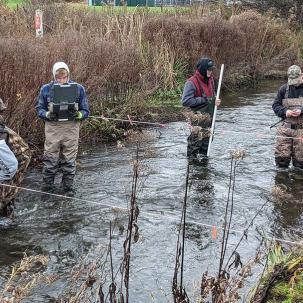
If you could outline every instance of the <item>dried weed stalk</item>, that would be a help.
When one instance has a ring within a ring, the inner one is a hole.
[[[186,215],[187,201],[189,185],[189,163],[188,161],[186,177],[185,192],[182,212],[181,219],[178,236],[177,245],[176,251],[175,266],[172,285],[172,290],[174,301],[174,303],[189,303],[189,299],[183,283],[184,261],[185,236],[186,222]]]
[[[230,180],[228,194],[225,211],[223,234],[221,245],[221,252],[218,272],[217,276],[208,276],[207,272],[203,273],[201,282],[200,295],[200,302],[225,303],[233,303],[237,302],[241,299],[240,290],[243,286],[246,278],[252,274],[252,266],[260,261],[261,254],[258,250],[254,260],[250,261],[243,265],[240,255],[237,250],[244,238],[247,238],[249,229],[252,225],[254,221],[269,201],[268,199],[260,208],[254,216],[228,258],[226,262],[227,247],[233,215],[234,201],[234,195],[236,180],[236,170],[239,164],[245,156],[245,150],[236,150],[231,152]],[[234,268],[239,270],[236,273],[232,275],[230,270]]]
[[[93,260],[89,260],[90,253],[85,256],[71,271],[70,284],[69,289],[59,298],[58,303],[76,303],[89,302],[98,298],[99,294],[99,285],[105,284],[106,278],[106,272],[105,267],[107,262],[108,252],[108,247],[100,244],[94,248],[94,253],[93,251],[94,258]]]
[[[47,276],[40,272],[44,270],[48,264],[49,258],[43,255],[29,256],[25,254],[19,264],[13,267],[10,276],[7,281],[2,291],[0,291],[0,302],[5,303],[21,303],[23,299],[29,296],[31,292],[34,287],[41,283],[51,283],[58,279],[54,276]]]

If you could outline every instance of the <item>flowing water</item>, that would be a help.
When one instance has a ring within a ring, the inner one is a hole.
[[[302,237],[302,172],[292,168],[282,171],[275,168],[273,155],[276,130],[268,127],[279,119],[272,112],[271,105],[279,82],[243,93],[224,97],[222,106],[217,113],[216,133],[207,167],[195,164],[190,166],[190,176],[191,184],[188,201],[184,277],[185,286],[193,302],[199,290],[199,282],[204,271],[217,272],[220,252],[220,241],[211,237],[211,226],[222,226],[228,191],[230,164],[230,150],[243,149],[248,153],[237,169],[234,203],[234,216],[228,249],[231,250],[252,218],[265,201],[265,197],[274,185],[281,185],[292,195],[280,203],[270,202],[258,216],[238,251],[244,261],[253,256],[260,240],[260,234],[292,241],[300,241]],[[109,208],[105,205],[126,208],[130,199],[132,174],[132,161],[136,152],[136,144],[129,143],[122,147],[99,145],[80,153],[76,181],[77,191],[74,199],[55,197],[35,192],[23,191],[18,194],[16,217],[14,224],[0,230],[0,274],[7,274],[14,263],[22,258],[24,250],[29,255],[42,253],[51,257],[46,272],[50,274],[58,274],[59,279],[53,283],[40,286],[26,302],[52,302],[69,285],[71,268],[87,253],[92,260],[97,256],[97,245],[107,245],[109,240],[109,221],[114,221],[116,226],[112,242],[115,272],[120,264],[128,220],[124,211]],[[186,153],[187,137],[189,130],[186,122],[174,122],[159,130],[146,130],[147,138],[139,147],[142,166],[140,174],[140,187],[138,192],[140,237],[138,243],[132,245],[130,284],[130,302],[171,302],[171,284],[174,267],[176,244],[184,194],[187,163]],[[22,186],[40,190],[41,170],[31,170]]]

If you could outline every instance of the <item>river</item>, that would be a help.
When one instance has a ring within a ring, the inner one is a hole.
[[[228,190],[230,167],[230,152],[236,149],[244,149],[247,155],[237,168],[234,200],[234,216],[228,249],[229,253],[251,220],[275,185],[281,185],[292,196],[277,203],[269,202],[256,219],[248,234],[248,238],[243,241],[238,250],[244,262],[253,257],[260,238],[260,233],[290,241],[302,241],[302,172],[295,169],[277,170],[274,164],[275,127],[271,131],[269,126],[278,120],[272,111],[271,104],[280,83],[265,83],[257,89],[225,96],[217,113],[216,134],[212,145],[211,154],[207,167],[195,164],[190,166],[190,177],[191,185],[188,198],[184,277],[185,286],[192,301],[197,298],[202,273],[207,270],[211,273],[217,272],[220,253],[220,237],[222,233],[218,228],[218,239],[212,239],[210,226],[222,226]],[[115,222],[112,246],[115,272],[120,264],[127,225],[126,213],[106,206],[126,208],[130,199],[132,174],[132,161],[136,152],[136,143],[127,143],[121,147],[102,144],[84,149],[80,152],[75,183],[77,188],[75,199],[50,196],[38,192],[20,191],[16,203],[16,217],[14,224],[0,230],[0,275],[4,276],[10,271],[10,267],[22,258],[24,250],[28,255],[43,254],[51,257],[45,273],[59,275],[54,283],[42,285],[34,289],[31,296],[22,302],[55,302],[57,297],[69,286],[71,269],[85,256],[92,261],[97,257],[98,245],[105,247],[109,241],[109,221]],[[163,128],[144,131],[147,139],[139,144],[141,168],[139,180],[138,202],[140,210],[138,224],[140,231],[139,241],[132,245],[130,280],[130,302],[171,302],[171,284],[174,268],[176,244],[184,194],[187,164],[186,151],[188,128],[186,122],[173,122]],[[40,190],[41,170],[33,169],[28,174],[22,186],[36,190]],[[5,282],[0,278],[0,285]]]

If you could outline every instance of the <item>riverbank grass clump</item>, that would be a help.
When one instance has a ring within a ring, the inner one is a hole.
[[[253,303],[288,303],[303,302],[303,252],[301,248],[288,253],[283,250],[281,246],[278,243],[270,252],[268,256],[268,266],[265,275],[262,277],[253,297],[250,302]]]

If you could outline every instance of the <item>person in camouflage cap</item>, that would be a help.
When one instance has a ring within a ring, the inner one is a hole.
[[[303,75],[300,67],[296,65],[293,65],[288,68],[287,76],[288,74],[288,81],[279,88],[277,95],[273,103],[272,107],[275,113],[278,117],[282,118],[283,122],[281,126],[277,130],[277,139],[275,151],[275,162],[278,167],[287,168],[292,160],[293,166],[303,168],[303,142],[302,138],[303,134],[303,114],[302,116],[303,108]]]
[[[11,217],[13,216],[13,212],[14,200],[16,195],[18,191],[17,187],[20,186],[25,176],[25,174],[31,159],[31,152],[28,145],[25,142],[18,134],[11,129],[6,126],[4,119],[2,115],[6,108],[6,106],[2,99],[0,99],[0,137],[5,140],[5,141],[15,156],[17,160],[17,170],[14,175],[10,180],[2,181],[0,185],[0,216]]]

